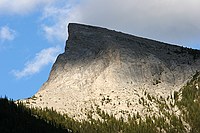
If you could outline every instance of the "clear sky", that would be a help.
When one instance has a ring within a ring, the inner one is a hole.
[[[131,34],[171,43],[190,48],[200,49],[200,0],[131,0],[50,0],[0,0],[0,81],[0,96],[7,96],[14,99],[14,100],[29,97],[35,94],[47,79],[52,65],[58,54],[64,52],[65,41],[67,38],[67,26],[69,22],[75,22],[94,25],[125,32]]]

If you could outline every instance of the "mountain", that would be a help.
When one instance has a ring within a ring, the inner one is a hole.
[[[126,121],[123,117],[117,118],[102,111],[98,108],[96,113],[100,117],[96,118],[91,117],[91,113],[87,114],[87,119],[79,121],[67,116],[67,114],[58,114],[55,110],[46,108],[42,109],[38,108],[29,108],[20,103],[15,104],[14,102],[9,100],[5,98],[4,99],[0,98],[0,132],[7,133],[16,133],[20,132],[24,133],[31,132],[44,133],[48,132],[49,133],[53,132],[60,133],[64,132],[77,133],[129,133],[200,133],[200,127],[199,125],[200,121],[200,91],[199,87],[200,83],[200,73],[196,72],[192,79],[177,92],[174,92],[174,102],[169,105],[165,102],[170,99],[155,99],[155,97],[149,97],[150,101],[154,101],[159,107],[159,115],[153,115],[151,116],[147,115],[143,116],[138,113],[131,116],[129,115]],[[174,112],[175,113],[169,113],[170,107],[175,108],[177,107],[180,111],[178,115]],[[146,99],[143,104],[146,105]]]
[[[159,100],[167,100],[166,104],[174,104],[176,94],[192,77],[200,68],[200,51],[169,44],[118,32],[104,28],[74,23],[70,23],[68,27],[69,32],[69,36],[66,42],[65,52],[57,57],[57,59],[53,66],[47,81],[33,97],[23,100],[28,106],[53,108],[62,113],[67,113],[68,115],[77,119],[85,119],[88,112],[92,112],[95,117],[95,112],[99,109],[104,111],[117,117],[121,116],[125,117],[130,114],[137,114],[138,112],[143,115],[148,114],[159,114],[159,108],[158,104]],[[179,108],[171,107],[168,112],[173,112],[180,114]]]

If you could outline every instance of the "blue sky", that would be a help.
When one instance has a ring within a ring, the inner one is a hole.
[[[118,0],[113,0],[111,1],[105,0],[28,0],[0,0],[0,60],[1,58],[0,67],[0,85],[0,96],[8,96],[9,98],[18,99],[30,97],[36,93],[44,82],[47,80],[51,67],[58,54],[64,52],[65,41],[67,38],[67,26],[69,22],[75,22],[88,24],[105,27],[116,30],[136,35],[154,39],[196,49],[200,49],[200,19],[199,15],[200,9],[200,0],[195,0],[191,1],[185,0],[161,0],[163,1],[157,0],[128,0],[124,1]]]

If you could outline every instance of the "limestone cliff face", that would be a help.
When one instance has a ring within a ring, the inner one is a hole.
[[[126,34],[102,28],[85,25],[70,23],[68,27],[69,35],[64,53],[59,55],[53,66],[48,80],[41,88],[35,96],[36,98],[32,106],[49,107],[53,107],[59,111],[67,113],[71,116],[83,118],[83,114],[96,106],[106,111],[115,115],[125,112],[129,113],[140,112],[145,112],[145,109],[143,105],[139,104],[138,100],[147,93],[154,96],[161,96],[166,98],[174,92],[172,91],[179,90],[197,70],[200,70],[200,51],[167,44],[160,42]],[[154,107],[152,102],[152,110],[156,110],[156,106]]]

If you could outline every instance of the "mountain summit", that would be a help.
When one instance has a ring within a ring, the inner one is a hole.
[[[40,107],[52,107],[57,110],[79,119],[84,119],[87,112],[98,108],[111,114],[118,116],[139,112],[145,114],[149,112],[142,102],[145,100],[150,104],[152,113],[158,110],[156,106],[149,97],[161,97],[165,99],[173,96],[174,91],[178,91],[200,68],[200,51],[182,47],[148,39],[126,34],[103,28],[80,24],[70,23],[68,27],[69,34],[64,53],[59,55],[51,70],[50,75],[47,81],[33,97],[25,100],[29,105]]]

